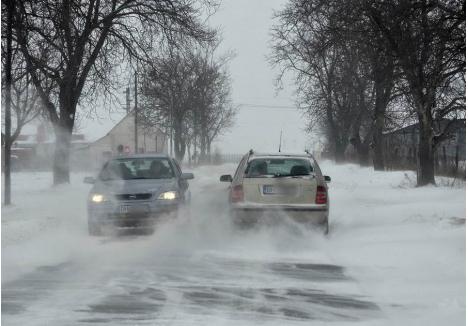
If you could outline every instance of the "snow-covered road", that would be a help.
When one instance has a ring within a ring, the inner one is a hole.
[[[119,237],[91,238],[87,235],[85,201],[89,186],[81,183],[82,174],[74,174],[71,185],[50,189],[50,175],[41,173],[21,173],[13,175],[15,206],[2,211],[2,322],[6,325],[87,325],[94,324],[123,325],[189,325],[310,324],[409,325],[464,325],[465,315],[465,186],[413,188],[414,174],[399,172],[376,172],[351,165],[337,166],[326,162],[321,165],[324,173],[331,176],[330,195],[332,200],[331,233],[328,238],[290,222],[256,229],[240,231],[232,228],[226,213],[226,184],[218,182],[219,175],[234,172],[235,164],[195,169],[196,179],[191,183],[192,205],[178,220],[161,226],[151,235],[127,234]]]

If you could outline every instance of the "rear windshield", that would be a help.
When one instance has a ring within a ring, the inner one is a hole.
[[[104,181],[115,180],[147,179],[166,179],[174,177],[174,173],[168,159],[162,158],[126,158],[122,159],[115,159],[108,162],[103,168],[99,176],[100,179]]]
[[[274,176],[278,177],[287,176],[302,176],[311,174],[313,171],[310,161],[306,159],[294,158],[259,158],[251,160],[248,164],[245,177],[250,178]]]

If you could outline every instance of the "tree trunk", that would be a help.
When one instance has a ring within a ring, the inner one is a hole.
[[[70,182],[70,154],[71,140],[72,128],[68,128],[65,124],[55,126],[55,134],[56,138],[54,159],[53,166],[53,181],[54,185],[62,184]]]
[[[54,130],[56,139],[55,144],[55,150],[53,166],[53,181],[54,185],[57,185],[66,183],[70,183],[70,157],[71,141],[77,102],[71,85],[75,84],[69,81],[60,90],[59,99],[60,97],[60,115],[54,126]]]
[[[200,137],[200,149],[199,162],[201,163],[205,163],[206,161],[206,149],[207,145],[206,140],[207,139],[206,135],[206,131],[202,129]]]
[[[186,144],[182,136],[181,123],[177,121],[175,122],[174,133],[174,152],[176,159],[181,163],[185,155],[186,148]]]
[[[448,171],[448,167],[446,151],[446,147],[444,146],[442,146],[442,168],[444,173],[447,173]]]
[[[454,172],[454,176],[458,176],[459,160],[459,146],[457,143],[456,148],[455,163]]]
[[[373,76],[375,91],[374,120],[373,143],[373,150],[374,154],[373,159],[374,170],[381,171],[385,171],[385,159],[384,138],[383,133],[385,125],[385,115],[391,96],[395,81],[394,70],[394,58],[381,48],[377,48],[374,59],[372,63],[373,69]]]
[[[345,160],[345,152],[346,146],[341,143],[342,142],[336,141],[335,142],[335,146],[334,150],[335,162],[338,163],[343,163]]]
[[[175,155],[176,159],[180,162],[182,162],[184,158],[186,149],[186,144],[180,136],[176,136],[175,139]]]
[[[357,155],[357,160],[360,166],[368,166],[369,164],[369,144],[365,143],[360,140],[359,136],[353,138],[352,144],[354,148]]]
[[[364,143],[361,143],[358,150],[358,157],[360,166],[368,166],[369,164],[369,145]]]
[[[192,167],[192,163],[191,150],[191,144],[190,141],[187,145],[187,149],[188,161],[189,167]]]
[[[432,124],[430,120],[427,116],[419,118],[419,147],[418,156],[419,160],[417,178],[417,186],[423,186],[429,184],[435,184],[434,169],[434,158],[433,135]]]
[[[211,150],[211,140],[209,139],[207,139],[207,152],[208,160],[210,164],[212,163]]]
[[[384,171],[385,169],[384,151],[383,146],[383,134],[377,130],[374,133],[374,137],[373,139],[374,143],[374,147],[373,149],[374,153],[374,157],[373,162],[374,170],[379,171]]]
[[[378,93],[376,97],[375,112],[375,124],[373,136],[373,144],[374,158],[373,160],[374,170],[379,171],[383,171],[385,168],[384,154],[383,133],[385,118],[385,113],[386,105],[381,104],[381,99],[379,99]]]
[[[340,135],[340,131],[335,128],[335,124],[333,120],[333,118],[331,114],[327,114],[328,116],[327,122],[328,126],[328,134],[330,138],[329,138],[331,142],[335,163],[341,163],[345,161],[345,154],[346,146],[347,144],[342,141],[342,137]]]
[[[194,141],[194,146],[193,159],[194,165],[197,165],[198,164],[198,160],[197,145],[197,140],[195,136]]]
[[[11,104],[12,70],[12,21],[15,2],[14,0],[9,0],[7,3],[7,32],[6,38],[7,43],[5,69],[5,82],[6,86],[5,93],[5,138],[4,142],[5,146],[4,171],[4,205],[11,205],[11,144],[12,146],[11,137]]]

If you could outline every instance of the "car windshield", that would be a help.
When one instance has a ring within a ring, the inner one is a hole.
[[[251,178],[273,176],[279,177],[292,176],[300,176],[309,175],[313,170],[310,161],[306,159],[296,158],[257,158],[259,159],[254,159],[249,162],[246,171],[246,177]]]
[[[98,178],[103,181],[116,180],[147,179],[168,179],[174,177],[174,173],[168,159],[164,158],[124,158],[120,159],[115,159],[108,162],[103,168]]]

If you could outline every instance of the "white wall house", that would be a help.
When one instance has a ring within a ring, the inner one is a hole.
[[[78,166],[85,166],[94,169],[100,167],[105,161],[114,156],[119,155],[119,147],[123,149],[123,153],[131,154],[136,152],[141,153],[167,153],[167,138],[160,128],[154,126],[151,131],[142,127],[138,129],[138,151],[135,150],[135,121],[133,112],[130,112],[121,120],[104,136],[91,143],[87,146],[74,152],[72,156],[72,161]],[[83,163],[83,160],[88,161]]]

